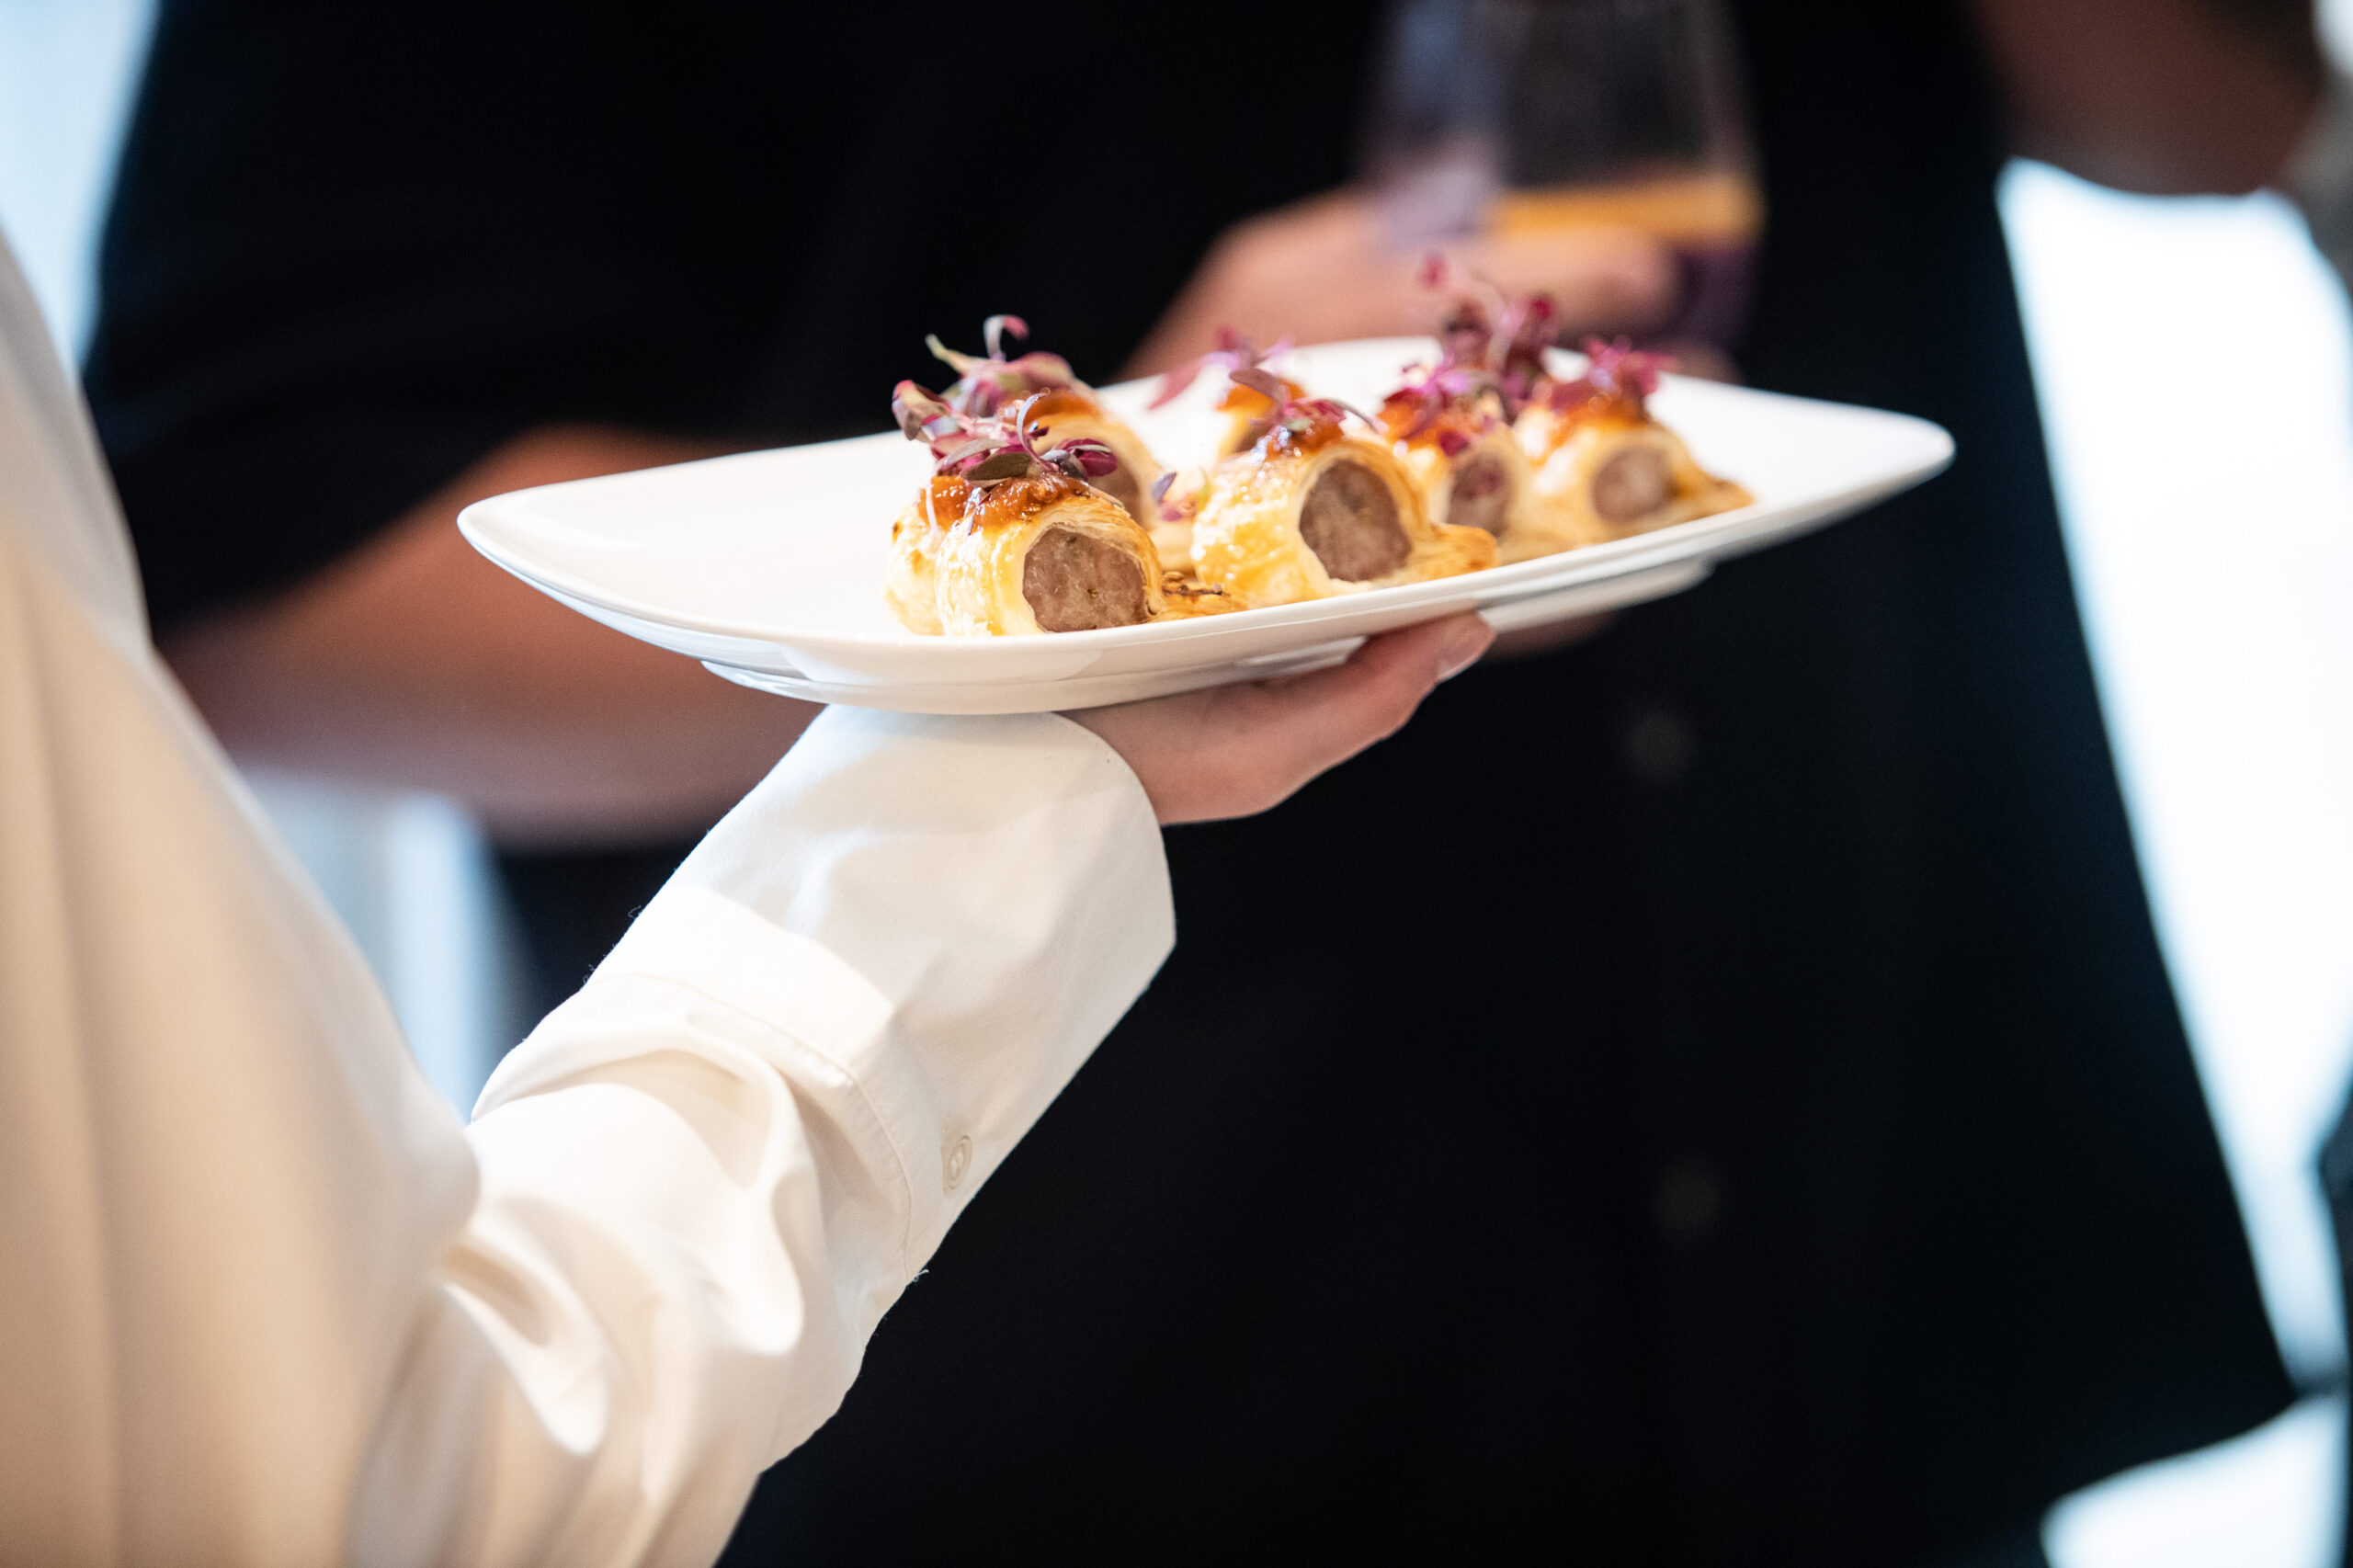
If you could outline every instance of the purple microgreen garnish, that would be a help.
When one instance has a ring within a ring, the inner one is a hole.
[[[1152,493],[1160,520],[1171,522],[1186,521],[1199,511],[1207,483],[1207,473],[1197,467],[1163,472],[1153,483]]]
[[[1352,405],[1334,398],[1294,395],[1291,386],[1270,372],[1254,366],[1229,370],[1230,380],[1268,399],[1273,407],[1253,423],[1262,431],[1282,426],[1295,435],[1304,434],[1308,427],[1318,421],[1337,422],[1350,415],[1377,430],[1381,428],[1376,421]]]
[[[1192,384],[1205,369],[1217,369],[1226,371],[1230,379],[1238,379],[1236,372],[1256,369],[1290,349],[1290,339],[1282,338],[1261,353],[1250,340],[1227,327],[1218,328],[1215,348],[1165,374],[1149,407],[1158,409],[1172,401]]]
[[[1091,438],[1080,437],[1063,443],[1046,452],[1033,454],[1062,468],[1074,477],[1087,481],[1107,477],[1119,467],[1118,458],[1108,446]],[[1032,427],[1029,434],[1033,437],[1044,434],[1047,426],[1040,425]]]
[[[1383,402],[1390,438],[1409,441],[1442,426],[1449,415],[1473,416],[1483,425],[1494,417],[1482,403],[1483,394],[1503,396],[1493,377],[1483,370],[1443,363],[1436,369],[1414,365],[1405,368],[1406,381]]]
[[[1051,435],[1050,425],[1028,417],[1043,392],[1032,393],[1005,417],[974,415],[953,408],[916,383],[903,381],[894,392],[892,407],[901,430],[909,439],[924,443],[934,460],[935,472],[983,486],[1010,479],[1058,473],[1086,483],[1109,475],[1120,464],[1117,456],[1105,443],[1082,437],[1044,448],[1040,444]]]
[[[959,415],[937,396],[912,381],[903,381],[895,387],[891,405],[895,422],[907,438],[933,445],[961,433],[962,422]]]
[[[1009,330],[1017,341],[1026,341],[1030,335],[1030,329],[1024,319],[1011,314],[996,314],[986,318],[983,324],[983,338],[991,358],[1000,360],[1005,358],[1002,345],[1002,335]]]
[[[1549,295],[1507,296],[1490,280],[1472,271],[1457,272],[1435,251],[1424,260],[1417,278],[1425,289],[1456,288],[1456,299],[1438,324],[1440,353],[1437,364],[1404,384],[1390,402],[1411,398],[1415,409],[1401,439],[1424,432],[1449,411],[1473,411],[1490,398],[1500,403],[1503,418],[1516,418],[1545,375],[1544,355],[1558,334],[1557,309]]]
[[[966,468],[961,476],[970,483],[982,485],[1008,479],[1028,476],[1031,472],[1031,460],[1027,451],[1019,449],[1008,449],[993,451]]]
[[[1233,383],[1256,392],[1279,406],[1290,399],[1290,389],[1281,379],[1254,365],[1236,367],[1229,371],[1229,378]]]
[[[1673,357],[1634,350],[1629,339],[1621,337],[1612,344],[1588,337],[1583,346],[1589,363],[1582,377],[1553,382],[1546,401],[1556,413],[1565,414],[1592,403],[1615,404],[1632,417],[1647,417],[1645,402],[1657,389],[1660,374],[1673,367]]]
[[[1066,389],[1086,390],[1063,358],[1044,352],[1030,352],[1008,360],[1004,354],[1004,338],[1009,332],[1016,341],[1025,341],[1030,334],[1027,322],[1018,316],[1003,314],[989,316],[983,325],[983,336],[989,351],[985,358],[947,348],[935,335],[925,339],[932,355],[955,369],[960,379],[942,396],[958,413],[982,418],[995,416],[1006,404],[1040,391]]]
[[[1491,363],[1506,406],[1516,415],[1548,373],[1546,356],[1560,333],[1558,308],[1549,295],[1533,294],[1513,301],[1497,322],[1494,341],[1502,345],[1499,356],[1491,353]]]

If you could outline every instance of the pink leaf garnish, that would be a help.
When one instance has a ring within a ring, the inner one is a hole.
[[[1565,414],[1592,402],[1617,403],[1637,416],[1645,416],[1644,401],[1657,390],[1660,374],[1673,367],[1673,357],[1632,349],[1631,341],[1621,337],[1613,344],[1588,337],[1583,346],[1589,363],[1582,377],[1553,383],[1547,400],[1555,412]]]
[[[892,407],[903,434],[927,446],[938,473],[983,484],[1056,470],[1080,479],[1101,477],[1117,467],[1117,457],[1103,443],[1079,438],[1042,451],[1038,443],[1051,429],[1041,422],[1031,426],[1026,417],[1044,392],[1033,393],[1019,405],[1013,419],[971,414],[951,407],[915,382],[903,381],[894,391]]]
[[[910,439],[927,440],[931,438],[927,427],[936,419],[952,415],[946,405],[926,389],[911,381],[902,380],[894,389],[891,405],[894,420],[904,434]]]
[[[1279,406],[1290,400],[1289,390],[1282,380],[1256,366],[1236,368],[1229,372],[1229,379],[1235,384],[1257,392]]]
[[[983,331],[990,352],[984,358],[949,349],[933,335],[925,339],[931,353],[957,371],[959,379],[942,397],[961,415],[990,417],[1010,401],[1041,390],[1071,388],[1084,390],[1065,358],[1036,350],[1009,360],[1004,355],[1004,336],[1009,331],[1017,341],[1028,338],[1029,324],[1018,316],[1002,314],[988,317]]]
[[[1174,400],[1197,379],[1204,367],[1203,359],[1196,359],[1165,374],[1159,388],[1148,407],[1156,409]]]
[[[1508,298],[1488,279],[1474,272],[1464,277],[1454,301],[1438,326],[1439,360],[1417,380],[1408,380],[1393,397],[1411,396],[1416,410],[1405,437],[1418,434],[1448,410],[1469,411],[1492,396],[1506,419],[1515,417],[1545,373],[1543,357],[1558,331],[1554,302],[1543,294]],[[1444,288],[1454,275],[1435,254],[1423,264],[1418,276],[1424,288]]]
[[[1041,351],[1033,351],[1004,363],[1006,370],[1028,382],[1030,390],[1045,390],[1080,385],[1067,360],[1059,356]]]
[[[1289,350],[1291,342],[1285,336],[1261,354],[1249,340],[1229,327],[1220,327],[1214,336],[1217,347],[1195,359],[1165,373],[1149,407],[1156,409],[1172,401],[1194,382],[1205,369],[1223,369],[1232,379],[1238,370],[1254,369]]]
[[[1644,397],[1655,393],[1661,373],[1673,366],[1672,356],[1633,350],[1630,340],[1622,337],[1610,345],[1595,338],[1586,338],[1584,347],[1589,359],[1587,377],[1607,389],[1627,388]]]
[[[985,319],[983,325],[983,337],[991,358],[1003,360],[1002,335],[1009,330],[1017,340],[1026,341],[1030,334],[1029,325],[1023,318],[1010,314],[995,314]]]

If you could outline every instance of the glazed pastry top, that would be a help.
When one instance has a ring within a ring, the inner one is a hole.
[[[1344,438],[1341,412],[1305,402],[1290,402],[1284,406],[1289,417],[1270,421],[1245,453],[1264,462],[1286,457],[1311,455]],[[1267,410],[1273,409],[1272,399],[1266,399]]]
[[[1660,373],[1672,364],[1668,357],[1633,350],[1624,339],[1611,345],[1589,338],[1585,346],[1589,363],[1583,375],[1569,379],[1548,378],[1538,385],[1529,404],[1547,410],[1566,427],[1611,426],[1625,428],[1654,424],[1647,406],[1647,398],[1656,391]]]
[[[980,533],[995,532],[1026,522],[1056,503],[1094,492],[1086,483],[1056,469],[1050,469],[983,485],[956,475],[937,475],[929,482],[924,493],[924,505],[932,526],[944,531],[960,527]]]

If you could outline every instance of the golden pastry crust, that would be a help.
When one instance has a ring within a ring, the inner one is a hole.
[[[1496,540],[1483,530],[1432,523],[1419,485],[1408,467],[1384,444],[1343,434],[1336,419],[1319,419],[1301,434],[1279,426],[1249,451],[1228,458],[1213,471],[1193,538],[1193,561],[1201,583],[1223,589],[1245,608],[1286,604],[1465,573],[1497,564]]]
[[[1566,551],[1578,542],[1536,495],[1535,471],[1514,438],[1510,427],[1491,415],[1469,410],[1449,413],[1429,427],[1392,443],[1395,451],[1423,488],[1431,517],[1441,525],[1479,527],[1496,540],[1499,563],[1506,564]],[[1458,479],[1468,473],[1482,494],[1463,496],[1462,516],[1457,517]]]
[[[903,626],[920,633],[937,635],[944,631],[937,607],[936,564],[949,529],[960,514],[971,486],[957,479],[937,478],[927,483],[892,525],[892,548],[885,577],[885,600]]]
[[[1744,486],[1716,478],[1699,466],[1679,437],[1656,421],[1612,408],[1563,413],[1539,400],[1523,411],[1514,429],[1517,441],[1535,470],[1535,495],[1555,527],[1579,545],[1604,542],[1747,506],[1755,499]]]
[[[1188,579],[1192,578],[1193,569],[1191,556],[1194,525],[1189,517],[1176,519],[1154,521],[1149,529],[1160,559],[1173,574]]]
[[[1142,623],[1169,613],[1163,572],[1147,531],[1106,494],[1075,479],[1051,473],[1007,480],[984,487],[947,476],[932,479],[895,525],[885,597],[902,623],[916,632],[959,636],[1024,635]],[[932,590],[927,613],[921,593],[926,582]],[[1202,613],[1188,604],[1183,613]]]

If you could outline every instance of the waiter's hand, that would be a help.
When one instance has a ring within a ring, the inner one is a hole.
[[[1495,634],[1476,615],[1464,614],[1373,638],[1336,668],[1068,714],[1116,749],[1139,777],[1163,824],[1246,816],[1270,808],[1320,774],[1401,728],[1433,687],[1467,668],[1485,652]]]

